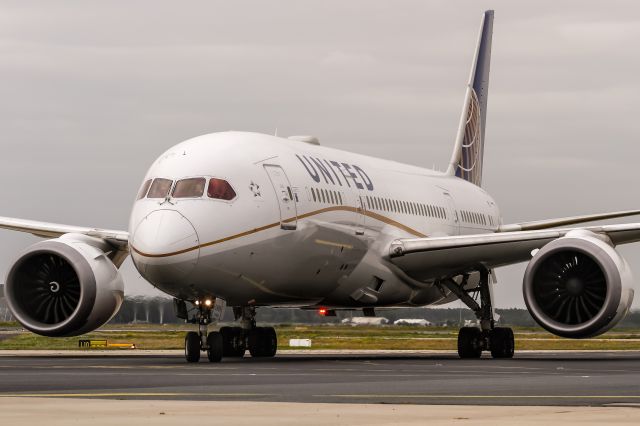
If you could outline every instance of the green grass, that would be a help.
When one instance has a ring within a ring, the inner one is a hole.
[[[390,326],[377,327],[367,326],[321,325],[276,325],[280,349],[289,349],[289,339],[296,338],[312,339],[312,349],[357,349],[412,350],[456,350],[458,328]],[[110,325],[82,336],[59,338],[43,337],[24,331],[4,335],[0,343],[0,349],[44,349],[65,350],[78,349],[78,339],[106,339],[110,343],[134,343],[138,349],[182,349],[185,331],[196,329],[193,325],[182,324],[162,326],[135,324],[133,325]],[[640,330],[623,330],[609,332],[594,339],[573,340],[556,337],[540,329],[519,327],[515,327],[516,348],[523,350],[611,350],[615,349],[640,350]],[[16,324],[7,324],[4,329]],[[17,326],[14,331],[20,330]]]

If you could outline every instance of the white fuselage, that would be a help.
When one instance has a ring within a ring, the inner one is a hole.
[[[231,306],[258,305],[278,305],[347,307],[433,304],[444,301],[448,295],[428,282],[416,282],[384,260],[389,243],[398,238],[457,235],[492,232],[501,224],[500,213],[493,199],[482,189],[461,179],[430,170],[302,142],[257,133],[225,132],[201,136],[176,145],[160,156],[149,169],[145,179],[162,178],[174,181],[196,177],[228,181],[236,195],[232,200],[210,198],[205,187],[203,196],[187,198],[141,198],[134,203],[129,226],[131,254],[135,265],[145,279],[166,293],[187,300],[215,297],[223,299]]]

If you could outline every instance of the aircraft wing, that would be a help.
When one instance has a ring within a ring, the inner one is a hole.
[[[640,241],[640,223],[574,228],[509,232],[433,238],[397,239],[391,243],[389,251],[389,260],[407,274],[415,279],[422,280],[476,270],[479,265],[489,269],[530,260],[532,256],[531,252],[558,238],[578,229],[590,231],[607,237],[616,245]]]
[[[503,232],[524,231],[545,229],[582,223],[630,216],[640,214],[640,210],[629,210],[627,211],[623,211],[595,214],[560,218],[527,222],[502,225],[499,227],[498,232]]]
[[[0,228],[22,232],[26,232],[40,237],[49,238],[55,238],[68,233],[77,233],[99,238],[119,247],[126,247],[128,243],[128,231],[108,230],[97,228],[74,226],[44,222],[5,217],[0,217]]]

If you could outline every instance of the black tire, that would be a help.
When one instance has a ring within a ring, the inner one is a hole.
[[[459,332],[458,339],[458,353],[461,358],[480,358],[482,352],[481,331],[478,327],[462,327]]]
[[[220,328],[219,332],[223,339],[223,357],[233,356],[231,354],[233,351],[233,328],[226,326]]]
[[[274,327],[257,327],[249,332],[248,341],[249,351],[252,357],[274,357],[277,351],[277,336]]]
[[[511,328],[495,327],[490,333],[490,343],[491,353],[493,358],[512,358],[514,354],[514,335]]]
[[[264,327],[263,330],[262,342],[263,350],[263,355],[261,356],[268,357],[275,357],[277,350],[277,335],[275,329],[272,327]]]
[[[246,350],[244,339],[243,330],[241,327],[223,327],[219,329],[223,339],[223,357],[243,357]]]
[[[223,335],[219,332],[212,332],[208,334],[207,341],[208,348],[207,349],[207,357],[210,362],[220,362],[223,356]]]
[[[200,359],[201,343],[199,334],[195,332],[188,332],[185,337],[185,355],[186,361],[194,363],[199,361]]]
[[[233,350],[231,351],[229,356],[234,357],[243,357],[246,351],[246,347],[244,331],[241,327],[232,327],[233,343]]]
[[[262,340],[263,342],[264,329],[261,327],[255,327],[249,332],[248,339],[248,348],[250,353],[252,357],[260,357],[264,356],[263,353],[263,347]]]

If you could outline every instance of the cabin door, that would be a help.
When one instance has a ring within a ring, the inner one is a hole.
[[[295,230],[297,225],[297,214],[295,198],[291,185],[282,167],[275,165],[264,164],[264,168],[268,175],[274,189],[280,212],[280,224],[282,229],[291,230]]]
[[[459,217],[455,202],[451,195],[448,191],[444,191],[443,193],[445,201],[447,204],[447,220],[452,228],[452,235],[459,235],[460,224]]]

